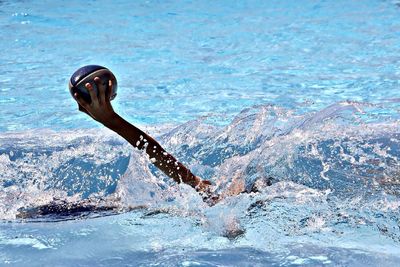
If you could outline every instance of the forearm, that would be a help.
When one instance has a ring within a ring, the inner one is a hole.
[[[79,94],[75,93],[74,96],[79,105],[79,109],[89,115],[94,119],[117,133],[128,141],[133,146],[141,150],[145,150],[153,164],[171,178],[179,183],[183,182],[195,188],[197,191],[206,192],[209,188],[210,182],[201,180],[190,172],[185,166],[176,160],[173,156],[168,153],[151,137],[136,127],[131,124],[115,113],[110,102],[110,96],[112,91],[113,85],[111,80],[109,80],[108,87],[103,84],[99,78],[95,76],[94,81],[98,89],[99,94],[96,93],[92,84],[88,82],[85,85],[90,95],[91,101],[90,103],[86,102]]]
[[[133,146],[141,150],[145,150],[149,157],[152,163],[167,175],[179,183],[183,182],[195,188],[198,186],[201,181],[200,179],[191,173],[192,172],[170,154],[163,149],[159,143],[150,136],[138,128],[131,124],[115,113],[112,120],[110,120],[106,123],[104,125],[117,133],[129,142]]]

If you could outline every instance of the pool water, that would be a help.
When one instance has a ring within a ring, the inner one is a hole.
[[[400,257],[400,1],[134,1],[42,1],[38,2],[0,1],[0,220],[0,265],[21,266],[266,266],[397,266]],[[79,112],[67,89],[68,79],[77,68],[88,64],[105,65],[115,73],[119,84],[118,96],[113,102],[115,110],[128,120],[154,136],[165,148],[190,167],[196,174],[213,182],[219,192],[226,192],[236,185],[249,189],[257,179],[270,177],[272,185],[261,188],[260,192],[227,197],[214,207],[208,207],[192,189],[184,185],[177,185],[152,167],[147,157],[129,146],[125,141]],[[116,214],[88,213],[64,217],[51,216],[37,219],[18,219],[18,210],[48,203],[55,199],[75,202],[88,197],[102,199],[127,211]]]

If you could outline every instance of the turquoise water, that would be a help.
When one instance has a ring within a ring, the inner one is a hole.
[[[21,266],[119,266],[123,265],[212,266],[295,266],[299,265],[328,266],[395,266],[400,260],[400,122],[400,3],[395,1],[151,1],[120,1],[77,1],[0,1],[0,219],[0,261],[2,265]],[[249,188],[258,178],[273,177],[273,183],[259,192],[230,197],[214,207],[207,207],[192,189],[175,184],[151,167],[146,156],[134,150],[124,141],[79,112],[67,89],[68,78],[77,68],[89,64],[105,65],[114,72],[119,82],[119,93],[113,104],[117,112],[149,133],[200,176],[212,180],[220,192],[237,183]],[[76,217],[17,220],[18,209],[48,203],[57,198],[73,202],[88,197],[106,198],[106,203],[135,211],[119,214],[86,214]]]

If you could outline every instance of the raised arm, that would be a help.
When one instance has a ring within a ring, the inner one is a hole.
[[[197,191],[206,193],[209,192],[209,181],[202,180],[194,175],[191,171],[178,161],[170,154],[163,149],[159,143],[150,136],[138,128],[128,122],[121,117],[114,111],[110,102],[110,97],[112,90],[112,81],[110,80],[108,85],[106,84],[102,84],[101,80],[97,76],[92,83],[88,83],[84,86],[89,90],[92,102],[88,103],[80,96],[76,92],[74,96],[79,105],[79,110],[88,114],[94,119],[113,131],[117,133],[129,142],[133,146],[141,150],[145,150],[149,157],[151,162],[168,176],[173,179],[178,183],[185,183],[193,187]],[[98,91],[97,95],[93,86],[97,86]]]

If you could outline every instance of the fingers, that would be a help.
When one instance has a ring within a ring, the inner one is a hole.
[[[78,110],[80,111],[88,114],[87,110],[84,108],[79,104],[78,105]]]
[[[74,97],[75,99],[78,103],[79,107],[81,107],[86,110],[86,109],[89,105],[78,93],[74,93]],[[81,110],[80,108],[79,110]]]
[[[106,97],[106,92],[107,88],[105,83],[103,83],[103,82],[99,77],[95,77],[94,80],[94,81],[96,84],[97,88],[99,91],[99,99],[101,103],[105,103]]]
[[[106,98],[109,102],[111,99],[113,89],[113,85],[112,80],[109,80],[108,82],[108,86],[106,92]]]
[[[78,107],[79,111],[80,111],[87,114],[88,115],[94,119],[94,117],[82,106],[78,103]]]
[[[78,107],[79,111],[83,112],[87,114],[93,118],[93,117],[87,110],[88,107],[90,107],[90,103],[89,105],[78,93],[74,93],[74,97],[75,99],[78,103]]]
[[[93,87],[90,83],[86,83],[85,86],[89,92],[92,102],[93,105],[93,103],[97,103],[99,102],[98,99],[97,94]]]

